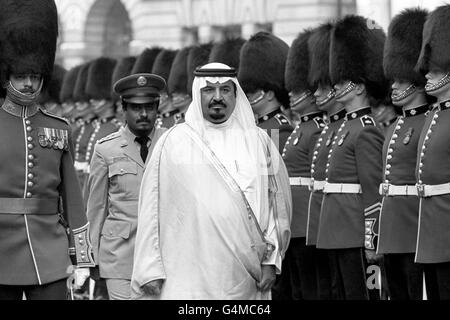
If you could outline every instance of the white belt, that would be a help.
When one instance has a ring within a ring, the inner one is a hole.
[[[422,197],[427,197],[439,195],[450,194],[450,183],[443,183],[445,184],[431,185],[417,184],[417,191],[419,196]]]
[[[359,184],[338,183],[330,183],[326,182],[324,186],[323,192],[326,193],[350,193],[357,194],[362,193],[361,185]]]
[[[86,172],[88,170],[89,164],[88,162],[83,162],[75,161],[74,164],[74,166],[77,171],[81,171]]]
[[[311,184],[311,190],[314,191],[323,191],[324,189],[324,188],[326,181],[320,181],[314,180]]]
[[[412,195],[416,196],[418,195],[417,186],[415,185],[394,185],[386,183],[382,183],[379,187],[379,194],[383,196],[407,196]]]
[[[291,177],[289,178],[290,182],[290,185],[293,186],[309,186],[311,183],[311,178],[309,177]]]

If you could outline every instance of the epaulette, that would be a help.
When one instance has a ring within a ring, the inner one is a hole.
[[[119,131],[112,133],[98,140],[97,143],[100,144],[106,141],[107,141],[111,140],[120,136],[120,131]]]
[[[321,117],[316,117],[313,119],[317,126],[317,128],[324,128],[326,125],[325,120]]]
[[[286,116],[285,115],[281,113],[277,113],[274,117],[278,122],[281,125],[290,125],[290,123]]]
[[[368,116],[369,115],[365,115],[361,117],[360,116],[360,120],[361,122],[363,127],[371,125],[369,126],[376,126],[376,124],[372,117]]]
[[[56,115],[47,111],[46,109],[39,107],[39,110],[44,114],[50,117],[63,121],[67,124],[70,125],[70,123],[67,119]]]
[[[115,118],[111,120],[112,125],[113,124],[118,128],[122,127],[123,125],[123,123],[119,120],[116,118]]]

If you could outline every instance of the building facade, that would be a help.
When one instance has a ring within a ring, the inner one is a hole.
[[[174,49],[187,45],[212,41],[218,41],[229,35],[248,38],[254,33],[261,30],[269,30],[290,44],[299,32],[306,27],[313,27],[326,20],[338,18],[346,14],[357,13],[374,19],[379,25],[374,23],[374,27],[382,27],[386,29],[392,16],[405,7],[419,6],[431,8],[444,2],[430,0],[426,2],[417,0],[262,0],[82,0],[56,0],[59,14],[60,34],[58,46],[57,61],[68,68],[98,56],[106,56],[117,58],[129,55],[138,55],[144,48],[156,45]]]

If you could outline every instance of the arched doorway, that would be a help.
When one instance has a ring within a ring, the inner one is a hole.
[[[132,39],[132,30],[130,18],[126,9],[120,0],[96,0],[90,10],[87,17],[84,37],[86,45],[86,58],[91,59],[101,56],[105,56],[115,58],[119,58],[129,54],[129,44]]]

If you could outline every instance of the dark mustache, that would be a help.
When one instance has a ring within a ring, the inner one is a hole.
[[[226,106],[223,102],[217,101],[212,101],[211,103],[210,101],[209,107],[211,108],[217,106],[221,106],[225,108]]]
[[[141,118],[137,120],[136,123],[141,123],[141,122],[145,123],[149,123],[151,121],[147,118]]]

